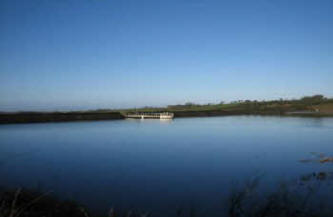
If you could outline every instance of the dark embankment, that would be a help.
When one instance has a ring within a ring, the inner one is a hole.
[[[19,113],[0,113],[0,124],[19,123],[27,123],[50,122],[57,122],[76,121],[80,121],[101,120],[111,120],[124,119],[120,112],[55,112],[51,113],[33,112],[21,112]]]

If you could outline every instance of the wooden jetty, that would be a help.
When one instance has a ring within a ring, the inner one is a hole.
[[[173,119],[174,115],[173,113],[167,112],[161,112],[157,113],[157,112],[152,113],[148,112],[136,112],[134,113],[128,113],[125,115],[127,119],[128,118],[145,119]]]

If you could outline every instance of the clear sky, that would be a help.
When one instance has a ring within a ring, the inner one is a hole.
[[[152,106],[159,106],[189,102],[203,103],[247,99],[262,99],[291,98],[320,93],[330,97],[333,97],[333,0],[231,0],[227,1],[217,0],[24,0],[0,0],[0,110],[58,110]]]

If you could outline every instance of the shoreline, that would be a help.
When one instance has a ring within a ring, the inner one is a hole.
[[[0,113],[0,124],[13,124],[36,123],[49,123],[66,122],[89,121],[116,120],[124,120],[125,118],[121,111],[107,112],[88,112],[83,111],[81,112],[29,112],[7,113]],[[205,117],[234,116],[242,116],[246,115],[265,116],[293,117],[307,117],[316,118],[333,117],[333,113],[308,112],[306,113],[287,112],[267,111],[237,111],[215,110],[206,110],[204,111],[169,111],[174,113],[174,118],[182,118]]]
[[[314,95],[301,98],[302,99],[287,100],[255,101],[246,100],[241,102],[241,100],[225,104],[222,102],[218,104],[200,104],[188,103],[175,105],[171,105],[164,107],[149,107],[126,109],[106,109],[60,112],[39,112],[35,111],[23,112],[0,112],[0,124],[31,123],[64,122],[81,121],[115,120],[121,120],[126,118],[126,114],[135,112],[152,113],[157,113],[166,112],[174,114],[174,118],[195,117],[209,117],[224,116],[247,115],[293,117],[312,117],[316,118],[325,117],[333,117],[333,98],[326,98],[322,95]]]

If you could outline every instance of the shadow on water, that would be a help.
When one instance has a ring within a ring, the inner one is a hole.
[[[27,157],[34,153],[31,151],[29,152],[13,153],[6,153],[4,152],[0,153],[0,168],[13,161],[18,160],[16,159]]]

